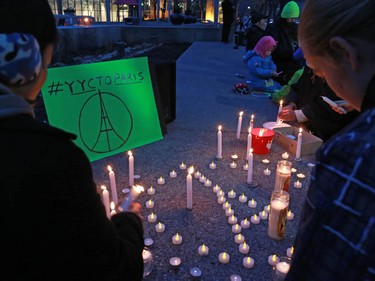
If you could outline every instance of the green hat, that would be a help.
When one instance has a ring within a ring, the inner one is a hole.
[[[294,1],[289,1],[284,7],[281,14],[281,18],[298,18],[300,13],[300,10],[298,4]]]

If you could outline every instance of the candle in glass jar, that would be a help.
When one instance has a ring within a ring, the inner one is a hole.
[[[245,229],[248,229],[250,226],[250,222],[246,217],[245,219],[241,221],[241,227]]]
[[[180,245],[182,242],[182,236],[180,236],[177,232],[176,235],[175,234],[172,238],[172,243],[175,245]]]
[[[222,158],[222,133],[221,129],[222,131],[222,126],[220,126],[222,125],[218,126],[218,130],[217,137],[218,141],[217,142],[217,158]]]
[[[147,189],[147,193],[150,195],[154,195],[155,194],[155,190],[151,185],[151,187]]]
[[[260,220],[259,215],[258,217],[255,213],[252,217],[251,215],[251,223],[255,224],[259,224],[260,222]]]
[[[150,209],[154,207],[154,200],[153,202],[150,198],[147,202],[146,200],[146,208],[149,208]]]
[[[283,190],[288,192],[289,190],[291,175],[291,169],[292,163],[288,161],[284,160],[280,160],[277,165],[275,183],[274,187],[274,191],[278,191]]]
[[[238,224],[234,224],[236,225],[232,225],[232,233],[233,233],[237,234],[241,232],[241,230],[242,230],[240,225]]]
[[[240,244],[244,242],[245,238],[240,232],[239,234],[235,235],[235,239],[234,239],[236,244]]]
[[[252,199],[248,202],[248,206],[251,208],[256,208],[257,204],[257,202],[253,199]]]
[[[176,178],[177,176],[177,172],[176,174],[175,170],[174,170],[170,172],[170,177],[172,178]]]
[[[236,197],[236,192],[233,191],[235,190],[231,190],[228,194],[228,197],[232,199]]]
[[[254,259],[253,259],[250,257],[244,257],[243,260],[243,266],[246,268],[250,269],[254,267]]]
[[[242,203],[246,203],[247,201],[247,195],[246,197],[243,193],[239,198],[239,201]]]
[[[284,238],[285,234],[286,223],[286,219],[288,210],[290,196],[287,192],[280,190],[282,191],[273,191],[271,198],[271,208],[269,216],[268,235],[272,238],[276,240],[280,240]]]
[[[238,220],[237,217],[236,217],[233,215],[231,215],[228,219],[228,223],[232,225],[237,223]]]
[[[240,244],[239,247],[239,251],[243,254],[248,254],[250,249],[248,244],[245,242],[244,242]]]
[[[155,227],[157,233],[161,233],[165,231],[165,225],[159,222]]]
[[[203,245],[199,246],[198,250],[198,254],[201,256],[207,256],[209,253],[209,246],[208,248],[205,244],[201,244]]]
[[[237,127],[236,138],[239,139],[240,139],[240,136],[242,124],[242,118],[243,112],[242,110],[239,114]]]
[[[225,252],[223,252],[219,254],[219,259],[220,263],[226,264],[229,263],[230,259],[230,255]]]
[[[148,222],[153,223],[155,223],[157,220],[157,215],[155,215],[152,211],[150,215],[148,215]]]

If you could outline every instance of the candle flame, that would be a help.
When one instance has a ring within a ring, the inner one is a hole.
[[[234,220],[235,218],[233,214],[231,217],[231,220]]]
[[[267,213],[263,210],[262,213],[263,216]]]
[[[246,222],[244,223],[247,223],[248,219],[246,217],[244,221]]]
[[[155,216],[153,212],[151,212],[151,217],[153,220],[154,216]]]
[[[103,191],[107,189],[106,186],[102,185],[101,184],[101,188]]]
[[[292,245],[291,249],[291,253],[294,253],[294,247]]]
[[[243,242],[243,248],[246,248],[247,245],[246,242]]]
[[[245,196],[243,193],[241,196],[244,200]]]
[[[299,130],[299,133],[302,133],[303,129],[301,127]]]
[[[251,147],[250,149],[250,153],[253,153],[253,149]]]
[[[132,152],[130,151],[128,151],[128,156],[132,156]]]
[[[242,238],[242,234],[240,234],[242,233],[238,234],[238,238],[241,239]]]
[[[150,205],[151,203],[152,205],[152,200],[151,199],[148,201]]]
[[[239,225],[237,223],[235,226],[236,231],[239,227]]]
[[[179,240],[179,235],[180,234],[176,233],[175,238],[177,240]]]
[[[228,209],[228,212],[231,212],[232,210],[230,206]]]
[[[249,257],[247,257],[246,261],[248,264],[251,263],[251,258]]]
[[[115,210],[115,203],[112,201],[110,204],[110,206],[111,210]]]
[[[202,244],[202,251],[206,251],[206,247],[205,244]]]
[[[241,118],[244,112],[242,110],[239,114],[239,115]]]
[[[134,190],[138,193],[140,193],[144,191],[144,187],[139,185],[135,185],[134,187],[133,185]]]
[[[259,135],[260,137],[264,135],[263,134],[268,130],[264,128],[261,128],[259,132]]]
[[[162,224],[159,222],[157,226],[159,229],[162,228]]]
[[[228,202],[227,203],[226,201],[225,206],[228,206]]]
[[[272,256],[272,261],[275,262],[276,262],[277,258],[277,256],[275,255]]]
[[[288,213],[289,217],[291,215],[291,211],[289,209]]]
[[[188,171],[189,175],[190,174],[194,173],[194,168],[195,167],[191,166]]]
[[[283,100],[280,100],[280,106],[284,105],[283,104]]]
[[[222,130],[222,126],[220,124],[218,127],[219,132],[220,131]]]
[[[255,203],[254,199],[252,199],[251,202],[253,205]]]
[[[108,164],[107,168],[110,173],[112,171],[112,167],[109,165]]]
[[[254,215],[254,219],[257,219],[257,215],[255,213]]]
[[[228,257],[226,257],[227,255],[225,251],[222,256],[224,260],[225,259]]]
[[[251,119],[253,122],[254,116],[254,114],[251,115]]]

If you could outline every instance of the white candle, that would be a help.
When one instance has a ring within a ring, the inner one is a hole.
[[[202,274],[202,273],[201,269],[197,267],[194,267],[190,269],[190,272],[191,276],[199,278]]]
[[[147,202],[146,200],[146,208],[150,209],[154,207],[154,200],[153,202],[150,198]]]
[[[305,175],[301,173],[299,173],[298,172],[297,177],[301,179],[305,178]]]
[[[291,210],[289,210],[287,214],[287,220],[293,220],[294,218],[294,212],[293,214]]]
[[[176,178],[177,176],[177,174],[174,169],[173,171],[171,171],[169,175],[170,175],[171,178]]]
[[[129,186],[133,186],[134,184],[134,158],[131,151],[128,151],[129,159],[128,158],[129,166]]]
[[[175,234],[172,238],[172,243],[175,245],[180,245],[182,242],[182,236],[177,233],[176,232],[176,236]]]
[[[268,214],[264,209],[263,211],[259,213],[259,215],[260,219],[265,220],[268,218]]]
[[[283,278],[286,277],[287,274],[290,268],[290,264],[289,264],[285,262],[277,262],[276,265],[276,275],[277,275]]]
[[[294,252],[294,247],[293,246],[289,248],[288,248],[286,252],[286,255],[290,258],[291,258]]]
[[[240,225],[238,224],[234,224],[236,225],[232,225],[232,233],[233,233],[237,234],[241,232],[242,229]]]
[[[198,254],[201,256],[207,256],[209,253],[209,249],[205,244],[201,244],[203,245],[199,246],[198,250]]]
[[[234,211],[230,206],[229,208],[225,210],[225,215],[229,217],[230,216],[234,215]]]
[[[276,262],[277,264],[278,258],[276,255],[270,255],[268,258],[268,264],[272,266],[275,266]]]
[[[252,114],[250,119],[249,128],[250,133],[252,129],[253,129],[254,125],[254,114]]]
[[[227,202],[229,201],[225,202],[225,204],[223,204],[223,209],[226,210],[231,207],[231,204],[229,203]]]
[[[202,173],[199,179],[199,182],[204,183],[206,179],[206,178]]]
[[[267,167],[263,172],[264,175],[269,176],[271,173],[271,169],[270,171]]]
[[[254,267],[254,259],[253,259],[250,257],[244,257],[243,260],[243,266],[246,268],[250,269]]]
[[[285,223],[288,206],[288,203],[286,202],[275,199],[271,201],[271,209],[269,217],[268,232],[269,236],[274,239],[279,240],[283,238],[285,234],[284,235],[285,229]]]
[[[248,229],[250,226],[250,222],[246,217],[245,219],[241,221],[241,227],[245,229]]]
[[[102,191],[103,189],[102,194],[102,199],[105,209],[107,217],[110,218],[110,206],[109,193],[105,186],[103,184],[101,187]]]
[[[233,215],[231,215],[228,219],[228,223],[232,225],[236,224],[238,221],[237,217],[236,217]]]
[[[165,182],[165,180],[161,175],[159,179],[158,177],[157,183],[160,185],[163,185]]]
[[[230,166],[233,170],[234,169],[238,166],[237,165],[234,161],[231,163],[230,162]]]
[[[186,179],[187,191],[187,207],[188,209],[192,209],[192,199],[193,201],[192,194],[192,175],[190,175],[194,173],[194,167],[190,167],[188,171],[188,174]]]
[[[197,171],[194,173],[194,177],[198,179],[199,177],[200,179],[201,173],[198,171]]]
[[[153,223],[155,223],[157,220],[157,215],[155,215],[152,211],[150,215],[148,215],[148,222]]]
[[[302,128],[300,128],[299,131],[297,140],[296,155],[296,159],[299,160],[300,160],[301,156],[302,140]]]
[[[279,115],[278,114],[282,111],[283,107],[283,100],[280,100],[278,112],[276,122],[277,123],[281,122],[280,121]]]
[[[180,265],[181,263],[181,259],[178,257],[172,257],[169,261],[170,265],[174,267],[176,267]]]
[[[137,199],[141,192],[145,191],[144,190],[143,186],[137,185],[136,185],[132,187],[126,199],[122,202],[121,206],[121,210],[125,212],[126,211],[128,211],[130,206],[133,201]]]
[[[159,222],[160,223],[156,224],[155,229],[157,233],[161,233],[165,231],[165,225]]]
[[[117,213],[115,209],[115,203],[112,201],[110,204],[111,211],[110,216],[112,216],[116,214]]]
[[[207,178],[204,184],[204,186],[209,187],[212,185],[212,182],[208,179]]]
[[[230,255],[225,252],[223,252],[219,254],[219,259],[220,263],[226,264],[229,263],[230,259]]]
[[[217,193],[217,192],[221,190],[221,189],[218,185],[217,183],[213,188],[213,192]]]
[[[247,171],[248,169],[248,163],[246,163],[243,167],[243,169]]]
[[[155,190],[151,185],[151,187],[147,189],[148,196],[149,195],[154,195],[155,194]]]
[[[294,187],[297,188],[301,188],[302,187],[302,183],[298,180],[295,182],[294,183]]]
[[[217,197],[225,196],[225,192],[222,190],[220,190],[216,193]]]
[[[291,172],[293,173],[297,172],[297,169],[293,168],[291,168]]]
[[[268,205],[264,207],[264,211],[267,213],[271,212],[270,211],[270,205]]]
[[[239,198],[239,201],[242,203],[246,203],[247,201],[247,195],[246,197],[243,193]]]
[[[274,191],[278,191],[283,190],[287,192],[289,191],[290,182],[291,176],[291,167],[292,163],[288,161],[284,160],[280,160],[277,165],[276,174],[275,180]]]
[[[262,159],[262,162],[266,164],[268,164],[270,161],[267,159]]]
[[[285,151],[282,155],[283,160],[284,159],[288,159],[289,158],[289,154],[286,152]]]
[[[145,246],[149,247],[149,246],[153,245],[153,239],[149,238],[145,238],[144,241]]]
[[[248,244],[245,242],[244,242],[240,244],[239,247],[239,251],[243,254],[248,254],[250,249]]]
[[[213,162],[212,162],[209,164],[209,168],[212,169],[216,169],[216,164]]]
[[[228,197],[232,199],[234,199],[236,196],[236,192],[233,191],[235,190],[231,190],[228,194]]]
[[[116,204],[118,204],[117,187],[116,185],[115,174],[111,167],[111,166],[107,165],[109,166],[107,167],[109,172],[110,185],[111,191],[112,201]]]
[[[257,202],[253,199],[252,199],[248,202],[248,206],[251,208],[256,208],[257,204]]]
[[[253,178],[253,150],[252,147],[249,151],[248,160],[248,167],[247,182],[248,184],[252,184]]]
[[[186,164],[182,162],[179,167],[180,167],[181,171],[182,170],[186,169]]]
[[[242,117],[243,113],[242,110],[239,114],[237,128],[236,138],[239,139],[240,139],[241,128],[242,124]]]
[[[220,196],[219,198],[218,196],[218,203],[220,204],[224,204],[226,202],[226,198],[224,196]]]
[[[236,244],[240,244],[244,242],[245,239],[244,236],[240,233],[234,236],[236,237],[234,239]]]
[[[247,155],[247,159],[248,157],[248,153],[252,147],[252,133],[251,135],[252,128],[250,127],[248,131],[247,142],[247,149],[246,151]]]
[[[222,126],[220,126],[222,125],[218,126],[218,130],[217,137],[218,138],[217,145],[217,158],[222,158],[222,131],[221,133]]]
[[[255,213],[252,217],[251,215],[251,223],[255,224],[259,224],[260,222],[260,220],[259,215],[258,217]]]

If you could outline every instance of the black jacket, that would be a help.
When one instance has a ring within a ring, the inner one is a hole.
[[[262,30],[259,26],[255,25],[251,25],[249,29],[246,32],[246,52],[250,50],[253,50],[256,45],[261,38],[265,36],[266,36],[266,31]]]

